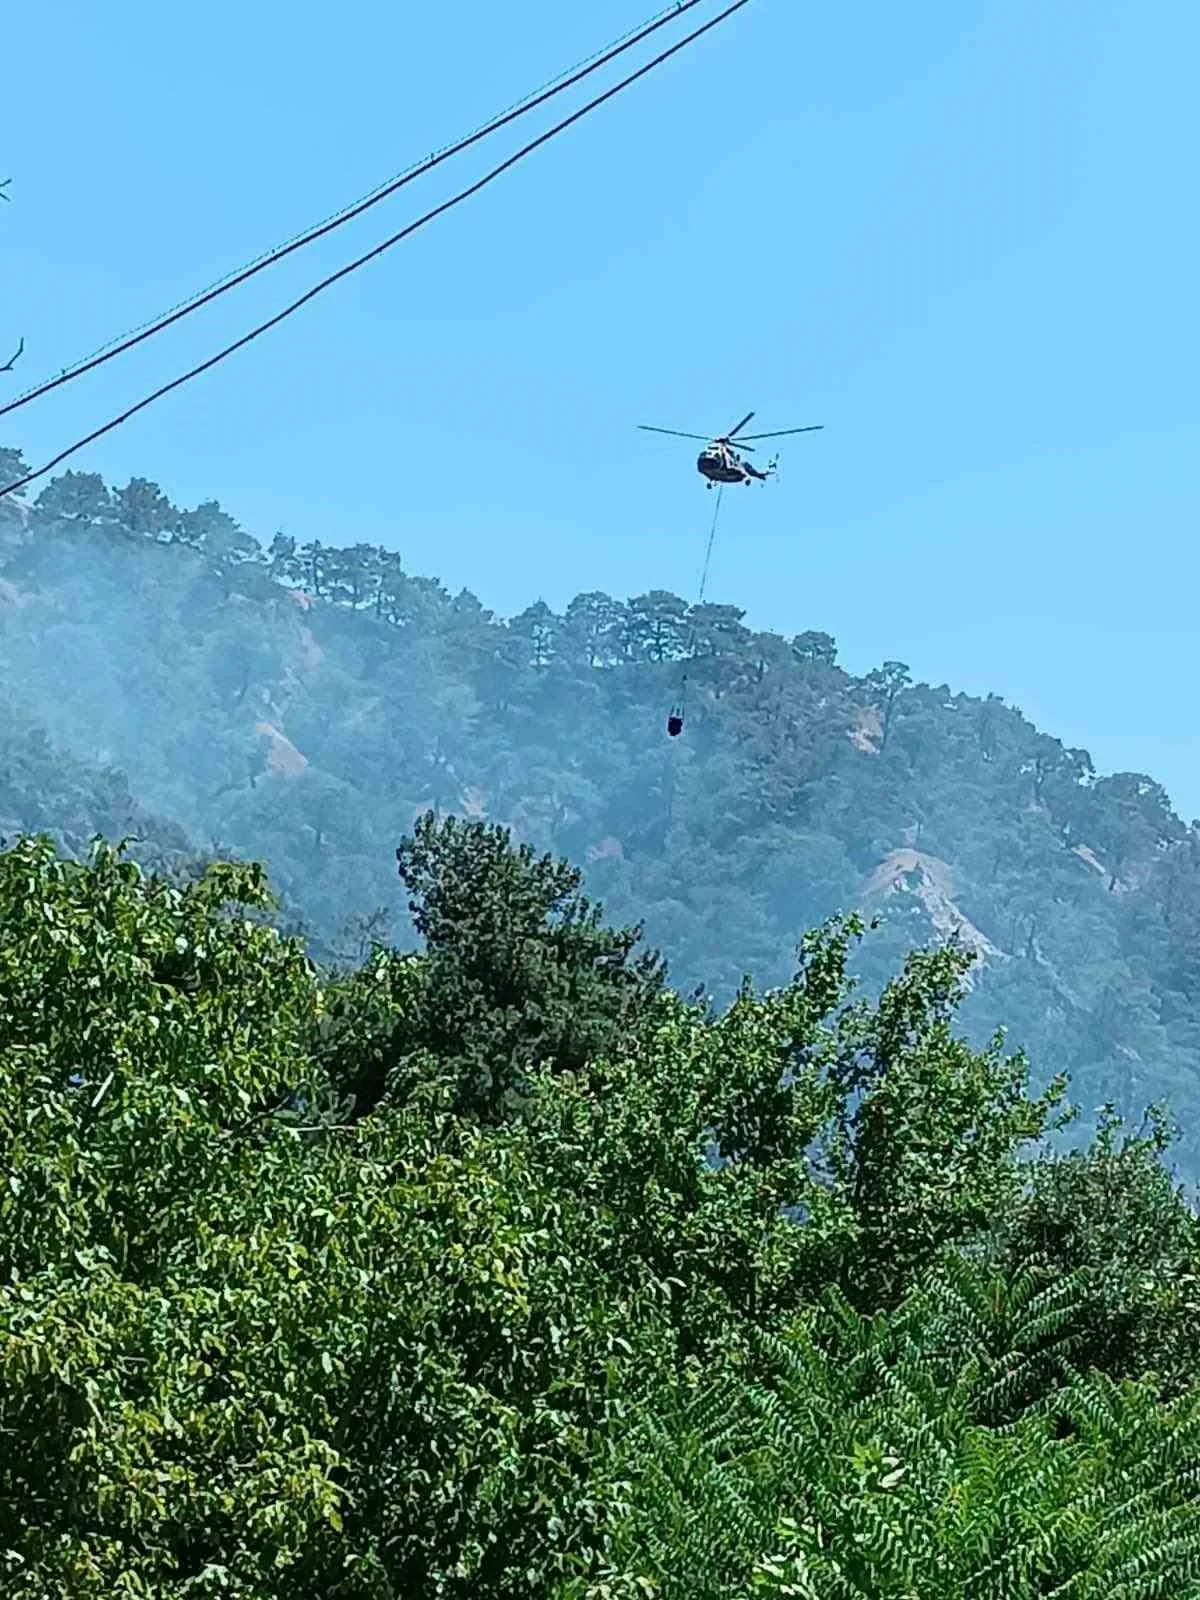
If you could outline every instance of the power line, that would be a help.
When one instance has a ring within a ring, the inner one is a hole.
[[[259,257],[147,323],[101,347],[90,356],[0,406],[0,418],[117,357],[293,253],[332,232],[439,165],[566,91],[698,4],[702,0],[679,0],[673,5],[517,103],[465,137],[435,153],[375,189],[365,197]]]
[[[481,191],[511,167],[675,55],[748,4],[750,0],[735,0],[724,10],[537,137],[480,178],[368,252],[323,279],[287,307],[211,357],[161,387],[53,457],[48,463],[0,489],[0,497],[16,492],[46,474],[70,456],[111,431],[159,399],[213,367],[262,334],[285,320],[319,293],[377,257],[431,221]]]

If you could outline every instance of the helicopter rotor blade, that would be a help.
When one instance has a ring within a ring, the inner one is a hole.
[[[643,431],[650,431],[707,442],[711,436],[701,434],[682,432],[678,430],[671,430],[650,425],[636,425]]]
[[[756,414],[752,411],[745,416],[730,432],[726,437],[732,439],[753,417]]]
[[[747,436],[748,439],[758,440],[774,438],[812,431],[822,431],[825,425],[812,425],[805,427]]]

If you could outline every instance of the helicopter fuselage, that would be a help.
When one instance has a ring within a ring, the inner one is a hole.
[[[727,434],[713,436],[640,424],[642,430],[702,441],[704,446],[696,461],[697,470],[705,478],[707,486],[766,481],[776,475],[778,456],[774,458],[761,470],[742,457],[737,447],[753,452],[757,447],[756,441],[779,438],[788,435],[819,430],[821,425],[775,431],[738,437],[754,415],[751,411]]]
[[[697,470],[711,483],[748,483],[753,479],[764,479],[767,474],[758,472],[746,462],[732,449],[714,444],[706,447],[697,458]]]

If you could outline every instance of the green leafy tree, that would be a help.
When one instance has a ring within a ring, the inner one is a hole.
[[[158,486],[146,479],[135,477],[123,488],[117,490],[113,498],[116,521],[130,533],[145,538],[154,539],[170,530],[177,522],[179,514]]]
[[[591,668],[610,666],[621,656],[625,606],[603,593],[594,591],[576,596],[567,607],[562,632],[564,647],[571,657]]]
[[[39,517],[46,521],[66,521],[88,523],[98,523],[110,518],[113,510],[113,499],[100,475],[68,471],[59,477],[52,479],[36,498],[35,505]]]
[[[183,889],[147,879],[106,848],[88,865],[59,861],[47,844],[27,839],[0,858],[0,1146],[6,1180],[0,1211],[0,1429],[20,1446],[0,1453],[0,1553],[6,1593],[16,1597],[183,1596],[496,1595],[541,1592],[564,1561],[568,1530],[585,1525],[589,1439],[618,1425],[635,1371],[652,1375],[670,1352],[669,1330],[650,1287],[614,1287],[584,1253],[592,1223],[580,1201],[544,1182],[518,1133],[491,1133],[449,1118],[432,1074],[427,1095],[348,1128],[337,1097],[307,1050],[328,1010],[304,953],[262,922],[264,886],[256,869],[217,867]]]
[[[268,551],[268,559],[272,576],[285,583],[294,584],[299,582],[301,567],[295,539],[281,532],[275,533]]]
[[[686,602],[666,591],[655,590],[629,600],[626,609],[625,625],[626,651],[633,660],[659,662],[677,659],[684,653],[690,635]]]
[[[881,667],[873,670],[864,680],[864,689],[870,703],[880,711],[882,727],[880,752],[886,749],[897,705],[903,693],[911,684],[910,670],[905,664],[894,661],[885,661]]]
[[[1092,792],[1097,809],[1093,835],[1109,867],[1111,889],[1115,889],[1125,874],[1141,864],[1153,860],[1159,848],[1181,841],[1187,832],[1172,811],[1169,799],[1162,785],[1141,773],[1119,773],[1096,781]]]
[[[558,624],[558,619],[544,601],[539,601],[512,619],[509,625],[511,632],[526,644],[528,652],[528,663],[537,671],[543,671],[554,657]]]
[[[7,1182],[0,1210],[0,1424],[11,1446],[0,1455],[0,1543],[6,1593],[16,1596],[183,1595],[224,1581],[231,1593],[267,1593],[341,1503],[320,1388],[320,1312],[293,1299],[288,1250],[254,1200],[253,1170],[282,1207],[301,1204],[297,1140],[272,1131],[270,1111],[297,1066],[297,1045],[317,999],[308,962],[269,928],[215,915],[222,901],[262,901],[256,872],[219,869],[185,891],[144,885],[136,869],[102,849],[90,867],[57,861],[48,845],[27,839],[0,857],[0,1151]],[[277,1329],[273,1355],[254,1335],[255,1322],[265,1314]]]
[[[799,663],[827,666],[836,665],[837,649],[835,640],[826,633],[815,631],[807,631],[795,636],[791,642],[791,649],[793,656]]]
[[[0,447],[0,487],[27,475],[29,468],[19,449],[8,447]]]
[[[1159,960],[1173,1000],[1172,1009],[1177,1014],[1187,1014],[1187,996],[1200,994],[1200,822],[1193,822],[1177,849],[1172,850],[1160,864],[1150,883],[1157,914],[1152,918],[1162,928]],[[1144,924],[1140,930],[1144,939],[1150,931]]]
[[[326,548],[320,540],[313,540],[296,552],[299,565],[299,580],[312,595],[319,597],[324,594],[324,590],[327,556]]]
[[[1141,1132],[1128,1132],[1111,1107],[1107,1107],[1090,1145],[1061,1157],[1044,1156],[1032,1166],[1026,1194],[997,1219],[1000,1261],[1011,1271],[1017,1263],[1035,1270],[1044,1283],[1072,1275],[1081,1286],[1076,1318],[1076,1363],[1102,1370],[1118,1381],[1155,1371],[1169,1391],[1176,1394],[1193,1384],[1200,1369],[1200,1227],[1194,1212],[1161,1163],[1175,1136],[1161,1108],[1151,1108]]]
[[[382,586],[378,550],[374,547],[360,543],[343,550],[328,550],[325,559],[325,577],[328,598],[334,603],[343,604],[354,610],[367,607],[375,603]]]
[[[845,956],[855,925],[835,925],[806,939],[799,973],[788,987],[760,997],[747,985],[725,1015],[712,1019],[703,1007],[672,1000],[621,1051],[613,1048],[566,1073],[549,1064],[538,1070],[524,1121],[538,1150],[538,1165],[584,1199],[604,1234],[603,1249],[618,1278],[650,1282],[663,1297],[686,1359],[701,1362],[744,1339],[745,1326],[779,1323],[822,1282],[854,1237],[854,1216],[845,1194],[811,1155],[835,1120],[839,1101],[831,1067],[837,1051],[837,1013],[847,994]]]
[[[0,1427],[0,1563],[15,1600],[100,1596],[466,1600],[779,1593],[1018,1597],[1073,1583],[1078,1592],[1183,1593],[1197,1557],[1197,1392],[1187,1373],[1188,1288],[1162,1295],[1188,1241],[1178,1213],[1145,1180],[1151,1152],[1098,1148],[1094,1169],[1021,1169],[1017,1146],[1046,1108],[1021,1096],[1018,1065],[957,1045],[949,1031],[960,965],[936,954],[912,963],[877,1004],[852,999],[846,962],[860,925],[842,921],[806,938],[793,982],[761,995],[747,984],[724,1014],[670,995],[632,930],[606,930],[566,866],[514,846],[504,830],[427,819],[400,851],[426,947],[416,955],[372,947],[359,970],[328,981],[273,926],[261,870],[228,865],[151,880],[106,846],[80,864],[29,838],[0,854]],[[1169,1395],[1146,1374],[1086,1376],[1098,1307],[1118,1331],[1120,1298],[1103,1299],[1104,1184],[1130,1179],[1128,1256],[1108,1289],[1133,1295],[1133,1259],[1162,1234],[1156,1310],[1118,1350],[1128,1367],[1174,1359]],[[346,1095],[355,1071],[384,1085],[370,1107]],[[866,1202],[892,1174],[895,1218]],[[898,1130],[895,1157],[871,1140],[884,1121]]]
[[[1058,1331],[1071,1312],[1072,1280],[1041,1290],[1030,1277],[997,1278],[978,1264],[953,1259],[929,1274],[890,1316],[865,1319],[833,1291],[782,1336],[760,1335],[762,1374],[748,1382],[737,1372],[708,1373],[661,1395],[625,1438],[607,1477],[616,1526],[601,1566],[560,1586],[557,1600],[644,1595],[683,1600],[726,1594],[844,1600],[867,1595],[969,1600],[1031,1600],[1049,1594],[1153,1596],[1192,1593],[1200,1550],[1200,1505],[1193,1483],[1200,1415],[1196,1394],[1165,1404],[1154,1384],[1072,1374],[1069,1342]],[[1030,1400],[1014,1400],[1034,1370],[1042,1375]]]
[[[514,849],[508,829],[483,823],[469,824],[427,813],[397,852],[400,875],[409,892],[414,926],[426,949],[426,1047],[456,1066],[459,1105],[487,1118],[502,1115],[525,1088],[534,1063],[548,1061],[561,1071],[580,1069],[589,1058],[615,1048],[657,999],[666,973],[656,953],[637,953],[641,928],[607,929],[600,911],[580,892],[582,874],[564,862],[537,856],[527,844]]]
[[[707,603],[689,609],[688,620],[696,638],[696,650],[698,655],[738,655],[745,646],[750,632],[742,625],[743,609],[730,605]]]
[[[865,1309],[891,1303],[944,1247],[975,1236],[997,1214],[1015,1203],[1021,1189],[1016,1153],[1042,1136],[1065,1093],[1065,1080],[1057,1078],[1041,1098],[1028,1098],[1028,1067],[1022,1056],[1004,1057],[999,1039],[985,1052],[975,1052],[953,1032],[952,1022],[972,956],[951,946],[910,955],[901,976],[888,983],[875,1010],[859,1014],[848,1024],[837,1075],[845,1107],[829,1158],[853,1206],[858,1224],[857,1240],[842,1277],[848,1294]]]
[[[200,550],[219,564],[231,564],[257,558],[262,554],[258,544],[215,500],[204,502],[192,510],[183,511],[178,515],[173,534],[176,541]]]

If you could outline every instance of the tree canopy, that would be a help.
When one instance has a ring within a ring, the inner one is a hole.
[[[228,862],[184,875],[150,874],[102,841],[81,861],[30,835],[0,851],[0,1560],[13,1600],[101,1596],[609,1600],[613,1597],[900,1596],[1181,1595],[1200,1593],[1197,1220],[1156,1159],[1168,1135],[1158,1114],[1137,1134],[1110,1117],[1096,1141],[1068,1155],[1047,1146],[1066,1085],[1032,1093],[1022,1057],[968,1045],[955,1023],[971,958],[949,947],[910,953],[874,1000],[855,988],[847,963],[866,930],[848,917],[806,933],[787,983],[760,990],[747,981],[724,1008],[671,991],[656,957],[581,896],[577,871],[491,827],[426,816],[397,852],[422,942],[408,953],[374,940],[357,967],[328,973],[274,926],[264,872]]]

